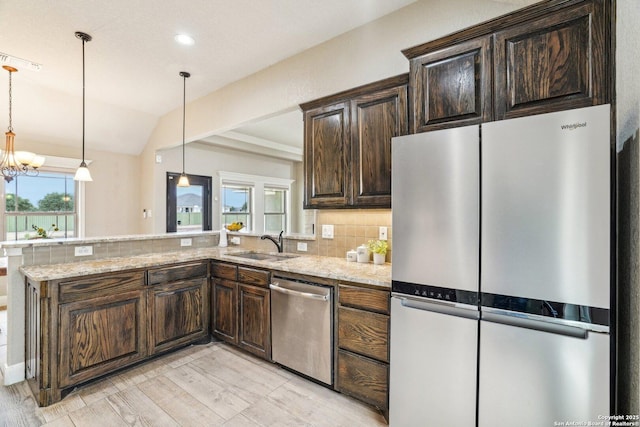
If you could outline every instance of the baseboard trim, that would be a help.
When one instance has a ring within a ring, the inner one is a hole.
[[[25,363],[23,362],[13,365],[8,366],[6,362],[2,364],[4,379],[4,385],[6,386],[17,383],[22,382],[25,378]]]

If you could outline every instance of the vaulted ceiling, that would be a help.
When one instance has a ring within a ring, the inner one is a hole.
[[[160,116],[182,106],[182,79],[178,73],[184,69],[193,75],[187,82],[187,102],[212,92],[221,87],[414,2],[416,0],[188,0],[120,0],[100,1],[78,0],[2,0],[0,4],[0,53],[42,64],[41,71],[30,71],[21,63],[11,64],[20,70],[13,75],[13,126],[17,135],[16,144],[22,139],[79,147],[82,134],[82,42],[73,35],[77,31],[86,32],[94,38],[85,45],[86,75],[86,148],[131,154],[140,154]],[[8,72],[0,69],[0,128],[8,126]],[[173,40],[178,33],[188,34],[196,40],[194,46],[181,46]],[[246,129],[250,136],[257,129]]]

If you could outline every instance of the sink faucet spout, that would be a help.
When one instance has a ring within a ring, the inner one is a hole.
[[[275,244],[277,248],[279,253],[283,253],[283,230],[279,233],[278,240],[277,240],[271,236],[265,234],[260,237],[262,241],[263,240],[267,239],[271,241]]]

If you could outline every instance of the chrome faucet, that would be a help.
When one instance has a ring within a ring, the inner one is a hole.
[[[276,242],[276,239],[271,236],[267,235],[266,234],[261,236],[261,240],[269,239],[271,241],[275,244],[277,248],[279,253],[283,253],[283,231],[284,233],[283,229],[279,234],[278,240]]]

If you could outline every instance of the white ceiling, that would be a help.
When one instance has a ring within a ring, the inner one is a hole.
[[[89,1],[85,0],[1,0],[0,5],[0,52],[43,64],[42,71],[36,72],[20,69],[13,77],[13,122],[18,150],[20,138],[80,147],[82,126],[82,42],[74,36],[75,31],[84,31],[94,38],[85,45],[86,65],[86,148],[139,155],[160,116],[182,105],[182,78],[177,74],[184,69],[193,75],[187,82],[187,103],[293,55],[410,4],[416,0],[134,0]],[[8,72],[0,70],[0,129],[8,126]],[[242,133],[259,138],[276,138],[283,145],[294,144],[287,135],[266,135],[255,125],[246,125]],[[190,47],[179,46],[173,39],[177,33],[188,33],[197,43]]]

